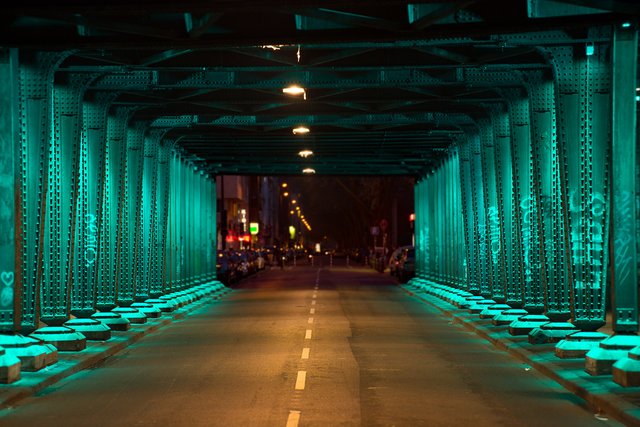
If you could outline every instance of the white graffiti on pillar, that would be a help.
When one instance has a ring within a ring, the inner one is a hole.
[[[84,250],[84,254],[85,266],[88,267],[92,266],[95,262],[97,257],[98,235],[97,219],[95,215],[91,214],[86,214],[85,219],[85,240],[86,242]]]
[[[491,251],[492,261],[494,265],[498,265],[499,254],[501,245],[500,238],[500,233],[498,211],[497,207],[490,207],[488,211],[490,247]]]
[[[633,251],[635,251],[635,247],[631,245],[635,224],[630,223],[629,218],[632,218],[632,212],[634,201],[630,192],[626,191],[622,191],[617,195],[614,210],[615,213],[614,234],[615,247],[614,252],[614,263],[616,270],[616,282],[620,283],[624,283],[628,280],[631,273]]]
[[[525,280],[528,284],[533,282],[533,268],[531,260],[532,232],[531,231],[532,199],[529,197],[522,200],[520,206],[522,213],[522,231],[521,236],[522,240]]]
[[[572,252],[574,265],[582,267],[577,270],[583,273],[574,279],[575,289],[600,289],[603,284],[603,278],[602,263],[604,247],[604,215],[606,207],[604,196],[598,192],[594,192],[587,206],[583,207],[580,202],[578,190],[572,190],[569,194],[569,208],[572,220],[577,223],[572,234]],[[627,221],[623,221],[623,229],[619,242],[623,243],[629,239],[628,234],[632,231],[626,226]],[[615,254],[625,250],[616,241]],[[622,209],[629,209],[628,205]],[[586,241],[590,242],[587,248]]]
[[[0,310],[12,309],[13,305],[13,292],[14,276],[14,272],[10,271],[4,271],[0,273]]]

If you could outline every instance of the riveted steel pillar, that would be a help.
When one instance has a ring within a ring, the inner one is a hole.
[[[157,261],[158,253],[157,236],[158,206],[157,197],[160,138],[164,135],[165,130],[154,129],[147,134],[144,141],[141,192],[140,209],[140,225],[136,233],[136,245],[137,249],[136,266],[136,274],[137,280],[135,294],[136,301],[140,302],[152,297],[152,284],[157,277]]]
[[[433,172],[428,176],[426,178],[424,187],[425,205],[424,213],[425,225],[424,234],[426,270],[428,280],[434,281],[438,280],[436,272],[436,261],[437,255],[433,249],[433,241],[436,237],[436,231],[433,224],[434,212],[435,208],[432,198],[433,177]]]
[[[420,178],[414,186],[414,202],[415,220],[414,224],[415,242],[416,276],[420,279],[426,279],[427,275],[425,260],[425,256],[424,221],[423,203],[424,199],[424,178]]]
[[[514,178],[514,198],[517,205],[516,213],[519,225],[518,231],[519,241],[518,251],[522,260],[523,290],[523,308],[534,315],[544,312],[544,296],[541,269],[540,235],[538,219],[538,201],[535,190],[535,170],[534,166],[530,103],[529,99],[524,93],[515,95],[509,105],[511,115],[512,151],[512,163]]]
[[[126,129],[131,111],[130,108],[119,107],[115,110],[115,114],[109,116],[107,120],[107,136],[105,158],[103,193],[103,204],[101,212],[103,228],[100,234],[99,277],[96,293],[96,308],[100,311],[109,311],[117,306],[120,272],[119,251],[118,242],[122,238],[121,229],[123,219],[122,204],[124,200],[123,192],[126,157]]]
[[[433,254],[431,246],[433,238],[432,233],[432,211],[433,209],[429,194],[430,188],[428,177],[426,177],[422,183],[422,202],[423,207],[422,209],[423,217],[421,229],[422,229],[421,238],[422,242],[425,278],[428,280],[435,280],[434,267],[433,259],[435,255]]]
[[[474,220],[473,197],[472,195],[475,190],[472,186],[471,170],[470,147],[468,141],[463,141],[459,146],[459,164],[461,199],[461,208],[464,232],[464,249],[465,257],[464,264],[465,290],[476,294],[479,292],[478,269],[474,230]]]
[[[503,219],[501,213],[497,188],[498,182],[498,170],[496,162],[497,152],[496,124],[500,124],[500,116],[505,116],[494,107],[489,109],[491,119],[478,119],[482,148],[482,183],[485,203],[486,225],[488,244],[488,273],[490,292],[490,298],[499,303],[504,303],[506,299],[506,284],[504,270],[504,251],[502,225]]]
[[[98,266],[100,247],[100,234],[102,230],[101,215],[107,116],[110,105],[116,95],[109,93],[96,93],[83,103],[83,125],[79,154],[79,174],[77,211],[75,229],[75,237],[76,241],[75,250],[73,282],[71,292],[71,314],[77,317],[88,317],[95,313],[95,300],[98,275]]]
[[[519,268],[521,265],[516,257],[517,249],[514,223],[514,213],[515,207],[513,194],[513,181],[511,143],[511,129],[508,111],[494,104],[491,109],[491,119],[494,132],[494,143],[496,186],[496,197],[498,210],[500,247],[498,262],[498,273],[496,277],[500,286],[504,289],[503,293],[504,297],[503,301],[512,307],[519,309],[522,305],[522,282]],[[494,290],[494,300],[496,294]]]
[[[117,247],[118,268],[119,274],[117,278],[118,282],[118,289],[116,302],[118,306],[127,307],[136,301],[136,286],[139,279],[137,275],[138,251],[139,247],[137,239],[140,228],[140,201],[141,197],[144,150],[144,134],[147,127],[146,123],[134,123],[136,124],[127,128],[125,134],[126,139],[125,146],[124,161],[122,167],[122,188],[121,225],[119,229],[120,234]]]
[[[486,255],[487,259],[487,297],[496,300],[496,302],[504,302],[505,298],[504,293],[504,288],[499,282],[500,229],[500,221],[497,203],[496,186],[495,156],[494,147],[495,142],[493,128],[490,120],[485,118],[477,120],[479,129],[481,149],[482,178],[481,183],[483,190],[484,198],[485,228],[487,251]]]
[[[20,331],[29,333],[37,328],[40,317],[40,300],[43,265],[45,249],[44,223],[46,219],[46,198],[49,174],[48,165],[51,134],[54,72],[62,61],[67,57],[69,53],[37,53],[31,61],[24,60],[20,67],[20,147],[19,152],[21,163],[19,172],[21,177],[17,199],[21,227],[16,249],[20,258],[20,269],[15,276],[15,289],[18,305],[16,315],[19,319]]]
[[[457,288],[466,287],[465,253],[464,244],[463,219],[461,213],[460,173],[458,154],[458,148],[453,148],[449,154],[433,172],[419,181],[415,186],[416,208],[416,252],[417,272],[421,279],[425,279],[436,283]]]
[[[448,193],[450,201],[450,208],[447,216],[451,222],[451,236],[449,253],[452,260],[451,271],[450,275],[453,286],[459,289],[467,289],[466,274],[464,220],[462,206],[462,198],[460,178],[460,159],[459,146],[452,147],[452,154],[449,163],[449,169],[447,172]]]
[[[488,244],[489,238],[487,230],[485,200],[486,195],[483,183],[483,175],[482,152],[481,137],[478,133],[472,132],[467,132],[471,151],[471,168],[472,186],[473,190],[472,195],[473,202],[474,236],[475,252],[477,256],[476,262],[478,266],[477,279],[479,283],[479,291],[480,295],[486,298],[490,298],[492,294],[491,283],[491,258]]]
[[[157,216],[155,221],[153,243],[154,251],[152,255],[152,264],[150,288],[150,297],[156,298],[162,295],[166,289],[166,284],[169,279],[169,264],[168,223],[170,179],[169,175],[172,153],[173,141],[163,141],[158,148],[158,157],[157,178],[156,201]]]
[[[15,311],[16,297],[20,294],[14,289],[17,285],[16,278],[19,268],[16,248],[16,244],[19,239],[20,221],[17,200],[17,184],[20,180],[19,172],[21,168],[18,132],[19,125],[18,84],[19,80],[18,59],[18,50],[8,50],[0,53],[0,83],[0,142],[0,207],[0,229],[4,231],[0,235],[0,332],[12,332],[19,328]]]
[[[552,321],[566,321],[571,317],[570,296],[569,286],[567,282],[567,269],[565,253],[565,238],[560,175],[560,149],[556,136],[555,98],[553,82],[542,74],[543,73],[527,73],[527,89],[531,104],[531,123],[535,181],[535,192],[538,209],[535,220],[539,223],[540,243],[538,248],[542,262],[543,286],[545,293],[545,313]]]
[[[52,143],[49,170],[54,171],[49,187],[49,199],[51,204],[50,217],[48,222],[47,235],[51,245],[59,247],[58,253],[51,250],[43,265],[48,266],[43,270],[42,309],[42,321],[50,325],[60,325],[68,320],[71,313],[86,310],[89,316],[93,310],[93,293],[89,291],[87,280],[86,257],[95,262],[97,233],[96,224],[90,221],[87,225],[86,185],[87,181],[87,145],[82,132],[83,100],[87,85],[95,76],[89,75],[67,75],[65,81],[58,84],[54,92],[55,103],[54,136]],[[89,255],[87,244],[92,244],[93,252]],[[87,232],[87,226],[93,230],[90,238]]]
[[[217,220],[217,204],[216,183],[214,177],[207,175],[206,182],[207,187],[206,192],[208,197],[207,201],[208,211],[208,217],[205,222],[208,226],[207,251],[206,262],[208,267],[207,271],[209,280],[217,279],[217,270],[216,266],[217,250]]]
[[[503,188],[503,198],[509,197],[511,201],[504,201],[511,204],[511,240],[509,252],[511,273],[508,277],[508,288],[507,303],[514,308],[522,308],[525,304],[525,294],[532,298],[538,295],[540,299],[537,304],[542,312],[543,306],[541,289],[536,293],[532,292],[532,284],[533,280],[529,257],[525,258],[525,254],[529,254],[528,247],[524,245],[523,237],[530,236],[530,230],[523,225],[522,204],[523,200],[521,188],[529,189],[530,179],[529,171],[530,157],[530,148],[529,105],[523,90],[517,89],[503,91],[507,104],[509,120],[510,147],[506,148],[503,141],[500,148],[502,162],[509,165],[502,179],[506,181],[506,175],[511,174],[511,192]],[[506,158],[508,151],[510,158]],[[510,185],[504,181],[503,185]]]
[[[167,262],[165,291],[175,291],[181,289],[184,266],[184,242],[182,233],[184,197],[185,197],[183,185],[184,179],[184,168],[180,156],[177,152],[172,152],[169,167],[169,204],[167,228]]]
[[[59,82],[54,87],[54,115],[51,143],[49,150],[49,178],[47,188],[47,218],[44,229],[46,250],[44,254],[41,310],[41,320],[51,326],[60,326],[70,318],[71,310],[71,291],[74,281],[73,273],[77,272],[77,242],[75,229],[77,222],[79,185],[81,181],[80,157],[82,112],[81,103],[88,83],[94,78],[90,75],[67,75],[65,81]]]
[[[549,48],[558,89],[557,101],[558,137],[564,150],[563,165],[565,192],[565,217],[568,223],[569,247],[567,263],[570,269],[570,281],[573,298],[572,323],[584,331],[595,331],[606,323],[605,303],[607,278],[609,223],[609,205],[608,176],[610,129],[610,76],[606,48],[602,46],[591,46],[593,52],[586,53],[585,45]]]
[[[613,329],[615,333],[627,333],[636,334],[638,330],[638,281],[637,250],[638,229],[636,208],[638,201],[637,197],[638,169],[638,148],[636,122],[636,102],[637,54],[638,40],[637,29],[617,27],[614,32],[612,63],[612,121],[613,125],[612,140],[612,172],[611,176],[612,206],[612,289]]]
[[[202,215],[200,199],[202,195],[200,173],[191,164],[188,170],[188,175],[190,191],[186,206],[187,210],[187,226],[185,234],[187,238],[186,244],[190,251],[187,261],[188,265],[186,287],[191,286],[194,280],[199,276],[201,269],[201,244],[202,230],[198,229]]]

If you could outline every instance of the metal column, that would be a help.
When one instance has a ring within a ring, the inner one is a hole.
[[[612,138],[612,231],[613,251],[612,274],[613,329],[615,333],[627,333],[636,334],[638,330],[638,277],[637,254],[637,192],[636,183],[638,178],[636,120],[636,92],[638,35],[636,29],[618,27],[614,30],[612,88],[613,103],[612,108],[613,133]]]

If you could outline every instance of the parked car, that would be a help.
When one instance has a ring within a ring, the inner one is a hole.
[[[225,251],[218,251],[216,263],[217,273],[217,277],[220,281],[226,285],[237,281],[236,264],[233,258],[229,252]]]
[[[397,276],[401,282],[405,282],[409,280],[415,276],[415,248],[411,246],[404,249],[400,260],[397,267]]]

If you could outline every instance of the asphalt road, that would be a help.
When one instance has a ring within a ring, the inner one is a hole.
[[[0,426],[93,426],[222,426],[226,427],[365,426],[546,426],[578,427],[620,425],[610,420],[601,420],[574,395],[521,362],[442,316],[436,309],[404,293],[390,277],[364,268],[329,268],[302,266],[266,271],[237,285],[222,301],[207,306],[141,340],[94,369],[81,372],[0,413]]]

